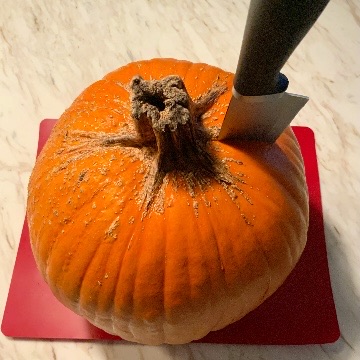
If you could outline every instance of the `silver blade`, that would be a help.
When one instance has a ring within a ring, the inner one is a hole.
[[[274,142],[291,122],[297,114],[310,98],[285,92],[278,94],[255,96],[245,96],[239,95],[233,88],[233,93],[218,139],[223,140],[231,138],[236,138],[244,140],[253,140],[269,142]]]

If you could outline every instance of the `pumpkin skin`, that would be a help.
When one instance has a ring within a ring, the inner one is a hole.
[[[212,66],[170,59],[154,59],[132,63],[111,73],[85,90],[61,116],[37,160],[29,182],[27,212],[32,250],[39,270],[55,295],[63,304],[99,328],[128,340],[148,344],[182,344],[201,338],[211,331],[220,329],[240,319],[258,306],[278,289],[295,266],[306,244],[308,221],[308,197],[303,164],[298,144],[289,127],[274,144],[238,141],[218,142],[215,137],[208,142],[213,155],[235,180],[227,187],[217,179],[207,179],[206,184],[195,183],[191,186],[182,179],[181,172],[169,171],[161,183],[161,191],[156,195],[157,203],[146,213],[140,198],[148,172],[143,150],[131,147],[103,146],[100,138],[133,131],[129,84],[134,76],[139,75],[146,80],[157,79],[176,73],[182,79],[191,98],[198,99],[217,83],[227,87],[202,116],[203,128],[216,130],[221,126],[231,95],[233,75]]]

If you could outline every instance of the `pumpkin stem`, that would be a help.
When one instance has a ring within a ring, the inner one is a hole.
[[[227,167],[214,153],[210,144],[213,137],[202,123],[202,115],[209,110],[221,94],[226,91],[226,86],[215,85],[206,93],[193,101],[189,95],[182,80],[179,76],[172,75],[159,80],[146,81],[139,76],[134,77],[130,83],[131,93],[132,116],[135,121],[135,125],[139,142],[154,149],[156,153],[152,169],[148,178],[143,204],[145,208],[144,217],[155,202],[156,197],[166,180],[166,175],[171,172],[179,174],[184,178],[192,196],[197,183],[200,188],[214,180],[223,186],[234,202],[236,198],[235,190],[242,192],[236,184],[239,180],[228,171]],[[196,210],[196,203],[193,208]]]
[[[165,174],[174,170],[187,172],[201,169],[208,176],[213,176],[214,160],[208,151],[207,146],[210,136],[205,130],[199,120],[202,114],[208,110],[224,89],[217,88],[216,90],[210,91],[196,102],[193,102],[187,91],[183,82],[179,76],[172,75],[159,80],[146,81],[139,76],[134,77],[130,84],[132,92],[131,100],[132,104],[132,115],[135,120],[137,132],[143,143],[153,144],[157,151],[157,165],[159,174]]]
[[[139,76],[135,76],[130,83],[131,93],[132,116],[135,121],[135,125],[140,142],[154,148],[157,154],[155,158],[155,165],[149,192],[144,200],[146,209],[150,208],[156,196],[164,181],[166,175],[171,172],[177,172],[194,179],[201,184],[209,179],[215,179],[222,183],[228,182],[223,166],[211,152],[209,143],[212,137],[202,124],[201,118],[204,113],[209,110],[220,95],[227,90],[225,86],[215,86],[194,101],[190,97],[181,78],[175,75],[171,75],[159,80],[146,81]]]

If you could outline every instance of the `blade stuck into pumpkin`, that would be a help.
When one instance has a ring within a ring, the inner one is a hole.
[[[239,59],[233,86],[233,96],[231,100],[218,139],[236,138],[246,140],[253,140],[273,143],[289,125],[308,100],[306,96],[297,95],[286,92],[289,82],[285,75],[280,73],[280,71],[294,50],[310,29],[325,8],[329,0],[305,0],[301,1],[285,0],[278,1],[268,0],[251,0]]]
[[[233,75],[211,66],[169,59],[154,59],[130,64],[111,73],[85,90],[62,115],[37,161],[29,183],[28,216],[31,244],[37,265],[56,297],[68,307],[102,329],[128,340],[149,344],[184,343],[200,338],[239,319],[258,306],[282,284],[297,262],[305,246],[308,223],[308,198],[302,159],[298,144],[291,130],[287,128],[274,145],[236,141],[221,143],[217,138],[231,94]]]

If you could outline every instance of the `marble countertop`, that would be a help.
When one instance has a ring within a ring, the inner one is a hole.
[[[229,71],[235,71],[247,12],[248,1],[202,0],[162,1],[140,0],[65,1],[61,2],[41,0],[15,0],[10,2],[0,1],[0,242],[0,319],[4,310],[24,217],[28,181],[35,159],[39,123],[44,118],[57,118],[83,89],[112,70],[135,60],[157,57],[170,57],[215,65]],[[152,347],[125,343],[36,341],[15,340],[0,334],[0,359],[172,359],[302,359],[360,359],[360,249],[358,245],[360,230],[359,212],[360,186],[360,61],[360,3],[355,0],[333,0],[283,69],[290,80],[290,92],[309,95],[310,101],[294,121],[295,125],[310,126],[314,131],[316,136],[330,273],[342,337],[334,344],[306,346],[238,346],[197,344]]]

